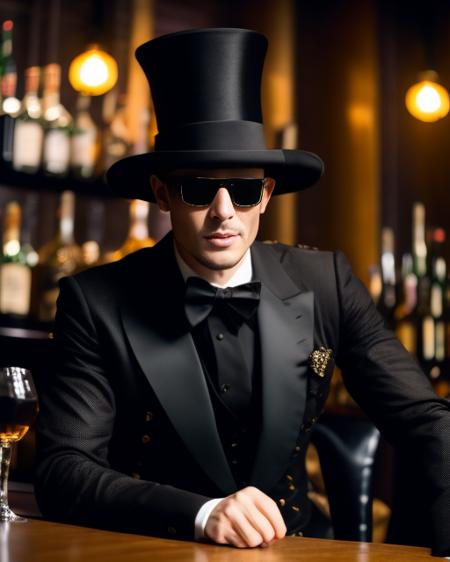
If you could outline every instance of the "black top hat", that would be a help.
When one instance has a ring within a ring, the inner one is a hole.
[[[323,172],[323,163],[317,155],[301,150],[268,149],[265,145],[260,98],[260,86],[264,59],[267,48],[267,40],[263,35],[250,30],[230,28],[212,28],[184,31],[159,37],[138,47],[136,57],[143,69],[150,84],[158,126],[154,152],[124,158],[113,165],[106,173],[107,182],[116,195],[154,201],[149,182],[150,175],[185,168],[264,168],[266,175],[276,179],[275,194],[299,191],[315,183]]]

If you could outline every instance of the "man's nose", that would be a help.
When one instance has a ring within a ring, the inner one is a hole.
[[[217,192],[211,204],[210,208],[210,212],[212,217],[217,218],[223,221],[229,219],[233,217],[235,213],[235,209],[229,193],[227,189],[223,187],[220,187]]]

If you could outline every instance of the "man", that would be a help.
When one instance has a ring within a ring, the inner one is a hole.
[[[44,514],[66,520],[134,532],[192,539],[205,539],[238,547],[264,546],[289,534],[312,534],[311,507],[307,498],[304,457],[311,429],[323,409],[335,359],[344,371],[349,391],[390,440],[419,449],[429,494],[436,555],[450,552],[449,403],[435,395],[422,372],[390,332],[386,331],[363,286],[353,275],[343,254],[255,243],[260,218],[272,195],[304,189],[319,179],[323,167],[319,157],[303,151],[268,150],[264,143],[259,96],[261,70],[267,41],[256,32],[234,29],[211,29],[177,33],[151,41],[138,48],[137,57],[150,80],[159,129],[154,152],[121,160],[108,171],[107,181],[116,194],[152,200],[171,215],[173,231],[154,248],[142,250],[117,263],[93,269],[62,281],[56,323],[57,369],[41,401],[37,495]]]

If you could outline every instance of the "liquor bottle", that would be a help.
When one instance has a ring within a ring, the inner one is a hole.
[[[92,198],[84,212],[86,220],[86,227],[85,229],[86,239],[82,244],[83,268],[91,267],[101,262],[101,246],[104,241],[105,201],[99,198]]]
[[[421,203],[414,203],[413,208],[412,237],[413,239],[413,255],[414,271],[419,279],[426,275],[427,271],[427,248],[425,238],[425,206]]]
[[[102,164],[103,170],[107,169],[118,160],[126,156],[129,152],[131,147],[129,130],[126,121],[126,97],[122,94],[118,100],[116,110],[111,120],[104,133]]]
[[[35,236],[39,219],[39,193],[35,192],[29,192],[22,206],[22,217],[23,215],[21,236],[22,244],[22,250],[27,264],[33,269],[39,263],[39,256],[33,245],[33,241]]]
[[[48,64],[44,69],[44,97],[43,101],[44,107],[45,132],[43,154],[43,167],[45,174],[53,176],[63,176],[68,173],[70,161],[70,130],[72,119],[69,113],[60,102],[60,90],[61,68],[59,64]]]
[[[57,233],[54,239],[44,245],[39,251],[39,271],[37,284],[38,298],[38,316],[41,321],[53,321],[56,310],[56,301],[59,293],[58,282],[63,277],[75,273],[79,268],[82,262],[81,250],[74,240],[74,223],[75,203],[74,192],[64,191],[61,195],[59,210],[59,224]]]
[[[435,380],[439,378],[444,374],[446,351],[445,302],[445,295],[447,274],[445,258],[441,255],[441,250],[445,237],[445,233],[441,228],[433,230],[432,247],[434,251],[431,262],[432,271],[430,295],[430,313],[434,321],[434,334],[435,338],[434,347],[434,357],[430,366],[429,373],[430,377]]]
[[[417,278],[417,317],[418,321],[417,344],[417,358],[426,372],[428,370],[434,357],[435,349],[435,326],[433,318],[430,311],[430,300],[431,280],[428,274],[427,267],[427,249],[425,237],[425,206],[421,203],[414,203],[413,208],[412,235],[413,241],[413,270]]]
[[[117,250],[105,257],[105,261],[116,261],[133,252],[145,247],[152,247],[156,241],[149,236],[148,225],[149,203],[141,200],[134,200],[130,202],[129,212],[130,210],[130,224],[127,238],[122,246]]]
[[[386,325],[390,328],[394,328],[394,312],[396,304],[396,277],[394,251],[394,234],[392,229],[386,227],[382,229],[381,246],[382,250],[381,259],[382,290],[379,301],[378,307],[385,319]]]
[[[40,79],[40,67],[34,66],[25,70],[25,94],[21,105],[21,109],[16,119],[14,138],[13,159],[13,168],[18,171],[29,173],[36,173],[39,169],[41,165],[44,134],[42,119],[42,106],[38,95]]]
[[[4,314],[12,314],[24,316],[29,314],[30,308],[31,284],[31,270],[29,266],[26,262],[26,257],[22,249],[20,238],[21,216],[21,208],[17,202],[11,202],[6,206],[3,231],[3,253],[0,268],[0,312]]]
[[[417,354],[417,319],[416,315],[417,297],[417,278],[413,270],[413,259],[411,254],[404,254],[402,258],[402,263],[401,286],[399,303],[395,311],[395,320],[396,327],[395,331],[398,338],[407,350],[414,354]]]
[[[8,20],[3,23],[2,30],[2,62],[1,91],[2,101],[0,111],[0,156],[3,163],[10,167],[13,156],[13,143],[15,119],[20,109],[20,101],[15,97],[17,80],[16,64],[13,58],[13,44],[12,40],[13,24],[12,20]]]
[[[79,178],[86,179],[93,177],[95,173],[95,169],[98,155],[98,130],[90,112],[91,97],[84,95],[79,95],[77,102],[76,112],[71,143],[71,168],[74,175]]]
[[[432,367],[431,376],[435,375],[436,379],[434,384],[434,388],[437,394],[446,398],[450,398],[450,275],[444,281],[443,315],[441,321],[437,323],[436,334],[436,355],[439,360],[438,364]],[[440,360],[443,354],[444,356],[443,362]]]

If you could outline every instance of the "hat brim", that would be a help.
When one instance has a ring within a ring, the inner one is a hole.
[[[264,168],[266,175],[275,178],[276,184],[273,195],[296,192],[303,190],[311,186],[319,180],[323,172],[324,166],[322,160],[315,154],[301,150],[266,149],[268,150],[209,150],[187,151],[158,151],[127,157],[115,163],[106,173],[106,180],[112,195],[118,196],[130,199],[139,199],[155,202],[150,183],[150,175],[162,173],[177,169],[216,168],[250,168],[259,167]]]

